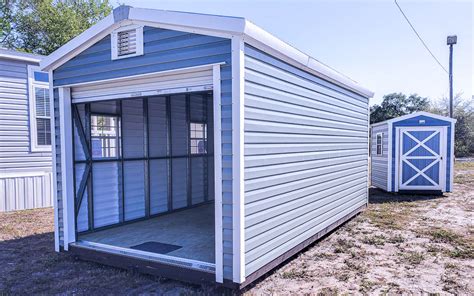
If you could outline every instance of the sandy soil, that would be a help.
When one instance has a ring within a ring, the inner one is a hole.
[[[250,295],[273,294],[283,295],[296,294],[417,294],[432,293],[474,295],[474,162],[456,164],[454,193],[443,196],[422,196],[392,195],[376,190],[372,190],[368,209],[270,274],[243,293]],[[150,294],[170,295],[181,294],[222,294],[228,292],[211,286],[196,286],[75,260],[66,253],[57,254],[53,250],[53,220],[51,208],[10,213],[0,213],[0,294]]]

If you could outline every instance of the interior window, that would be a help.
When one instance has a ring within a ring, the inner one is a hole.
[[[191,154],[206,154],[207,152],[207,124],[205,123],[201,123],[191,122],[190,125],[190,148]]]
[[[91,131],[92,153],[93,158],[118,158],[119,138],[119,121],[117,116],[107,115],[91,115]]]
[[[382,155],[383,153],[383,145],[382,138],[383,140],[383,135],[384,134],[380,133],[376,135],[376,155]]]

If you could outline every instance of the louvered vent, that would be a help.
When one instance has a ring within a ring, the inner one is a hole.
[[[133,30],[130,30],[118,32],[117,39],[117,55],[119,56],[123,56],[135,54],[137,53],[137,33],[136,29],[131,29]]]

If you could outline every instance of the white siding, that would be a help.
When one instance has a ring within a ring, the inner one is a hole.
[[[368,100],[308,74],[251,47],[247,46],[245,50],[245,133],[244,137],[245,173],[245,270],[247,276],[339,220],[367,203],[368,128]]]
[[[27,62],[0,59],[0,185],[0,195],[6,197],[2,200],[6,206],[2,208],[0,199],[0,211],[25,209],[52,206],[52,200],[50,175],[52,170],[51,152],[32,152],[30,145],[29,111]],[[41,187],[49,190],[37,189]]]
[[[371,132],[371,185],[388,191],[387,185],[388,171],[388,124],[383,124],[372,127]],[[383,134],[382,141],[382,155],[376,155],[376,136],[379,132]]]

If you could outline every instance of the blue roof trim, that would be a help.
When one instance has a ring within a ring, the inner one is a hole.
[[[122,5],[113,10],[114,22],[117,23],[121,21],[129,18],[130,6]]]

